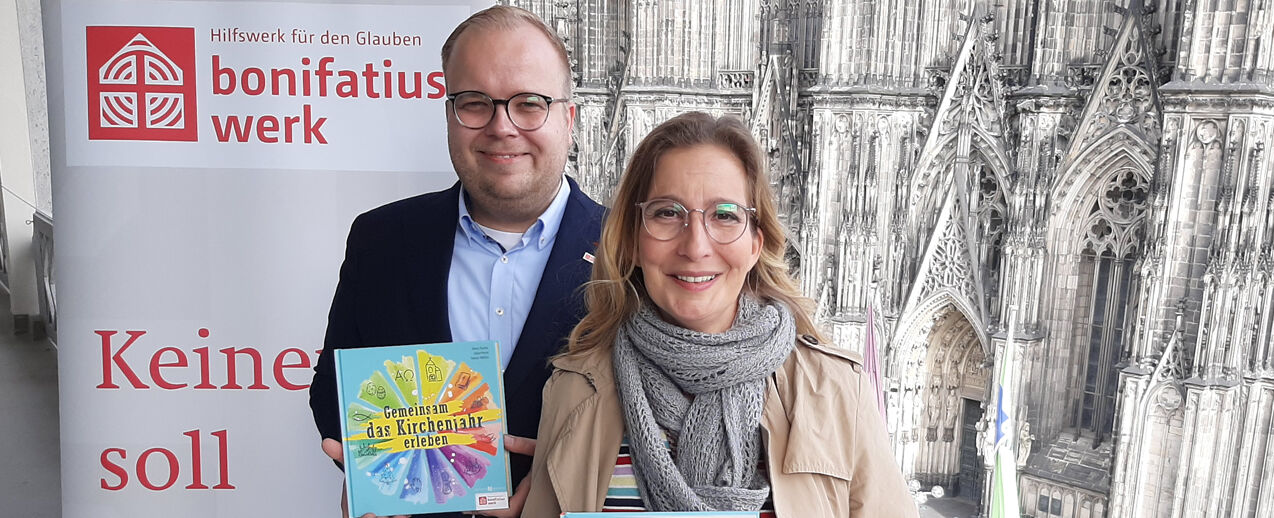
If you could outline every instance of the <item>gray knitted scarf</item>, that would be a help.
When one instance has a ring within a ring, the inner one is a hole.
[[[795,325],[789,309],[781,303],[763,305],[747,295],[741,296],[734,326],[722,334],[705,334],[666,323],[649,304],[644,304],[618,331],[613,354],[617,387],[624,408],[625,422],[639,492],[648,509],[658,511],[759,510],[769,494],[768,480],[757,471],[761,450],[760,421],[765,394],[765,380],[780,366],[795,346]],[[671,441],[675,454],[668,449]]]

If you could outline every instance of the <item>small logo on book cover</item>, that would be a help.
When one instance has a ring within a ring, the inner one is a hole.
[[[499,509],[504,509],[508,507],[508,497],[506,493],[501,492],[497,493],[481,493],[475,494],[476,500],[476,510]]]
[[[194,28],[169,27],[86,26],[89,140],[188,141],[197,141],[197,114]]]

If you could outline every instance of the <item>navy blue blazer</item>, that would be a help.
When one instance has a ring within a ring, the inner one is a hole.
[[[324,438],[341,439],[339,408],[334,382],[333,350],[340,348],[447,342],[452,341],[448,316],[447,283],[458,219],[459,182],[447,190],[420,195],[381,206],[357,217],[350,228],[345,256],[329,315],[324,344],[310,389],[310,404],[319,433]],[[606,209],[581,192],[577,182],[567,177],[571,191],[559,230],[516,348],[503,376],[509,434],[535,438],[542,405],[542,389],[552,370],[547,359],[561,350],[569,333],[584,314],[582,286],[591,276],[591,265],[583,256],[594,251]],[[530,469],[529,457],[512,455],[512,480],[515,486]]]

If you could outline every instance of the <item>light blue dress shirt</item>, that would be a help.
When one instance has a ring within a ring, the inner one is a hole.
[[[507,367],[532,305],[564,214],[570,191],[568,183],[563,178],[558,194],[537,220],[522,236],[520,243],[507,251],[485,234],[469,214],[463,188],[460,193],[459,214],[447,287],[449,320],[452,337],[455,342],[489,340],[498,341],[502,369]]]

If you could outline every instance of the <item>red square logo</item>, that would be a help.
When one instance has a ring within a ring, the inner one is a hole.
[[[190,141],[197,141],[197,115],[194,28],[161,27],[88,26],[86,30],[87,51],[89,140]]]

